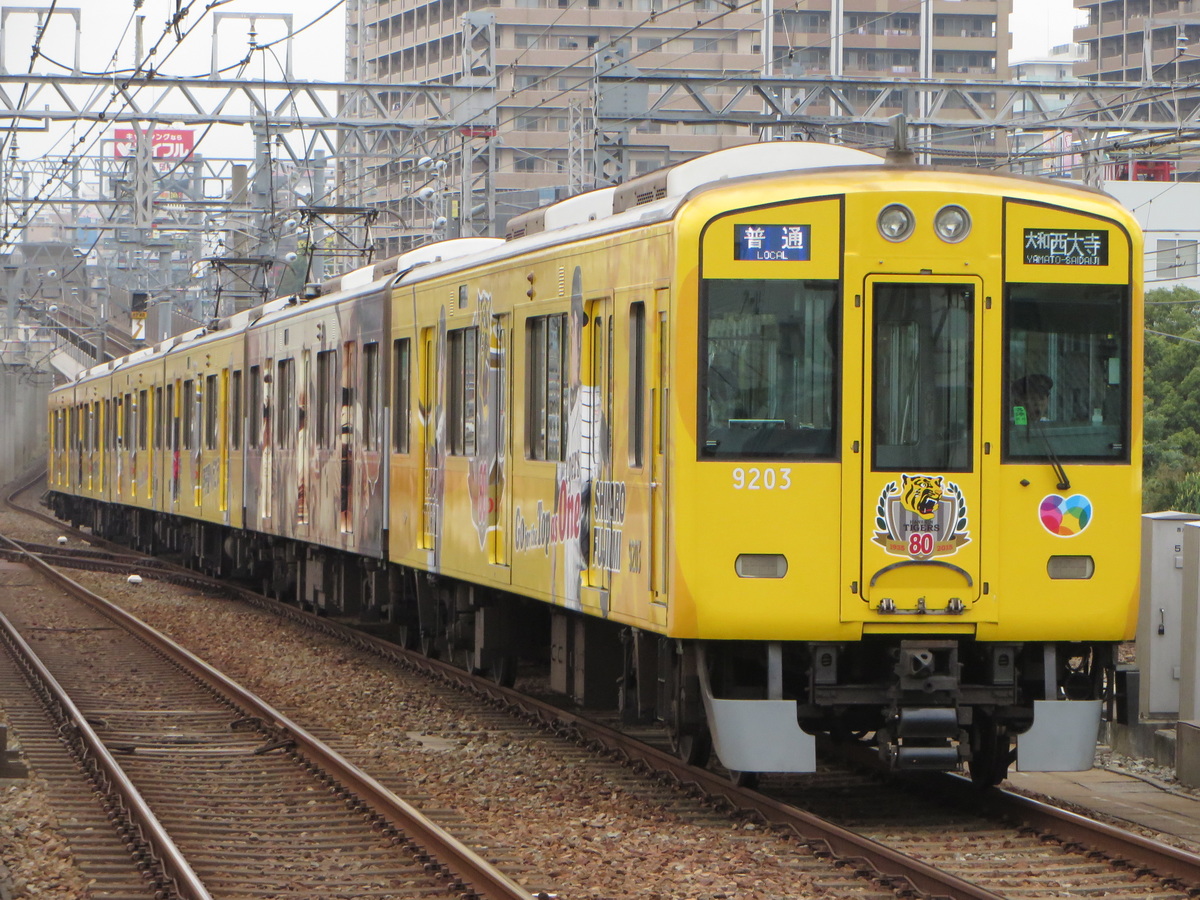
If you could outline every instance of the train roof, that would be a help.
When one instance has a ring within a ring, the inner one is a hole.
[[[223,332],[249,329],[258,323],[275,321],[299,310],[338,302],[350,296],[368,295],[395,285],[410,285],[472,265],[486,264],[563,243],[669,220],[686,200],[697,191],[729,181],[774,174],[807,172],[817,170],[892,166],[902,170],[930,171],[932,167],[899,165],[876,154],[846,146],[803,141],[769,141],[726,148],[642,175],[625,183],[576,195],[512,218],[505,239],[476,237],[440,240],[310,286],[301,294],[279,298],[219,320],[209,327],[183,333],[121,359],[97,365],[81,372],[75,380],[97,376],[220,336]],[[936,169],[1046,184],[1046,179],[965,169]],[[1107,196],[1102,190],[1055,180],[1058,187]]]

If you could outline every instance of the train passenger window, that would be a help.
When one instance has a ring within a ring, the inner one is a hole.
[[[295,402],[295,376],[293,359],[283,359],[278,361],[277,368],[278,376],[276,382],[276,412],[277,436],[276,443],[283,448],[292,447],[295,424],[294,408]]]
[[[263,422],[265,413],[264,408],[264,402],[262,371],[261,366],[251,366],[250,371],[248,406],[248,446],[253,449],[259,449],[262,445]]]
[[[474,456],[476,452],[477,414],[478,328],[472,327],[448,332],[447,413],[448,450],[451,455]]]
[[[163,400],[164,392],[162,387],[156,387],[154,393],[154,449],[162,449],[164,445],[164,423],[166,412]]]
[[[196,390],[194,381],[190,379],[184,381],[182,399],[183,411],[183,449],[191,450],[196,448],[196,436],[195,432],[196,424]]]
[[[631,303],[629,325],[630,377],[629,417],[629,464],[634,467],[643,466],[645,435],[645,346],[645,307],[643,302]]]
[[[393,341],[392,431],[392,448],[394,453],[408,453],[410,436],[411,368],[411,339],[405,338]]]
[[[214,374],[206,377],[205,381],[203,401],[204,409],[204,450],[217,450],[218,443],[220,403],[219,388],[219,376]]]
[[[379,377],[379,344],[372,342],[363,345],[362,412],[364,448],[377,451],[381,449],[379,422]]]
[[[338,374],[336,349],[317,352],[317,396],[315,425],[318,445],[323,448],[329,448],[332,443],[334,398],[337,394],[337,382]]]
[[[969,284],[881,283],[874,287],[872,425],[873,468],[878,471],[968,471],[972,466],[974,288]]]
[[[1006,459],[1123,460],[1129,459],[1129,354],[1130,308],[1128,287],[1116,285],[1050,284],[1011,284],[1008,290],[1004,311],[1004,455]]]
[[[243,420],[243,389],[242,385],[243,377],[241,370],[233,370],[231,378],[230,417],[229,425],[230,433],[230,446],[233,451],[241,448]]]
[[[828,281],[709,279],[702,284],[699,389],[699,457],[707,459],[744,458],[796,458],[829,459],[836,455],[840,324],[837,309],[838,282]]]
[[[564,461],[567,441],[564,427],[569,386],[567,376],[567,314],[531,317],[526,323],[527,361],[526,449],[528,458],[537,460]]]

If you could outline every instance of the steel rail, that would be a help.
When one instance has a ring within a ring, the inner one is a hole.
[[[752,810],[773,824],[785,825],[806,840],[824,843],[839,858],[865,860],[885,881],[902,878],[926,896],[997,900],[999,895],[797,809],[736,785],[719,775],[685,764],[674,756],[570,712],[480,679],[448,663],[431,659],[355,629],[258,596],[246,590],[242,595],[253,603],[350,642],[376,654],[458,684],[497,703],[513,706],[552,729],[572,729],[579,737],[628,758],[644,759],[648,766],[740,808]],[[948,775],[938,788],[975,812],[985,808],[1000,818],[1016,819],[1045,833],[1076,842],[1164,876],[1179,879],[1190,885],[1200,885],[1200,856],[999,788],[982,792],[963,777]],[[14,507],[55,523],[59,521],[34,510]]]
[[[377,781],[288,717],[170,639],[103,598],[93,593],[33,554],[26,554],[30,561],[59,586],[83,600],[176,663],[214,691],[279,733],[294,746],[295,752],[325,775],[369,805],[374,812],[428,855],[439,869],[463,886],[486,900],[530,900],[530,893]]]
[[[1159,875],[1178,879],[1194,890],[1200,885],[1200,855],[1168,845],[1152,838],[1123,830],[1015,792],[998,788],[990,791],[977,791],[964,777],[953,775],[942,775],[943,781],[949,781],[953,788],[952,799],[961,806],[967,806],[976,811],[982,808],[996,816],[1010,821],[1015,820],[1067,842],[1074,842],[1103,853],[1111,859],[1116,859],[1148,869]]]
[[[770,824],[788,828],[806,841],[822,844],[838,859],[860,861],[874,871],[880,881],[895,889],[897,880],[903,880],[924,897],[957,900],[1000,900],[1002,896],[803,810],[775,800],[750,789],[737,786],[720,774],[690,765],[672,755],[606,726],[498,685],[483,683],[470,674],[439,661],[418,657],[418,665],[425,664],[445,677],[459,682],[500,702],[515,705],[527,715],[552,726],[572,730],[583,740],[595,744],[607,752],[644,763],[656,771],[668,774],[682,784],[693,785],[710,797],[724,801],[737,808],[755,812]]]
[[[139,791],[54,676],[4,615],[0,612],[0,629],[10,650],[33,679],[39,683],[83,744],[107,783],[107,788],[121,799],[126,817],[137,827],[140,835],[164,873],[172,882],[179,896],[185,900],[211,900],[210,894]],[[1,535],[0,540],[11,543]]]

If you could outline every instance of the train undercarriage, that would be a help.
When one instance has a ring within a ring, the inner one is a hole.
[[[136,509],[54,494],[49,504],[60,517],[99,536],[150,553],[175,555],[185,564],[212,575],[243,581],[265,594],[316,613],[348,621],[511,686],[521,665],[535,665],[548,676],[548,688],[584,708],[618,710],[627,722],[662,722],[677,754],[694,764],[707,764],[714,750],[737,782],[752,782],[758,771],[810,771],[815,765],[815,734],[828,735],[833,741],[872,740],[882,761],[893,770],[954,770],[964,765],[980,785],[998,784],[1018,756],[1018,737],[1032,733],[1038,703],[1048,703],[1038,742],[1060,745],[1074,740],[1080,768],[1088,767],[1100,708],[1114,670],[1113,644],[988,643],[934,636],[874,636],[848,643],[679,641],[478,585],[325,548]]]

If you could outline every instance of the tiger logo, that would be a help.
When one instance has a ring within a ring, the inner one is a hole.
[[[938,476],[901,474],[901,482],[900,499],[902,506],[925,520],[931,520],[937,511],[939,502],[943,495],[943,476]]]

